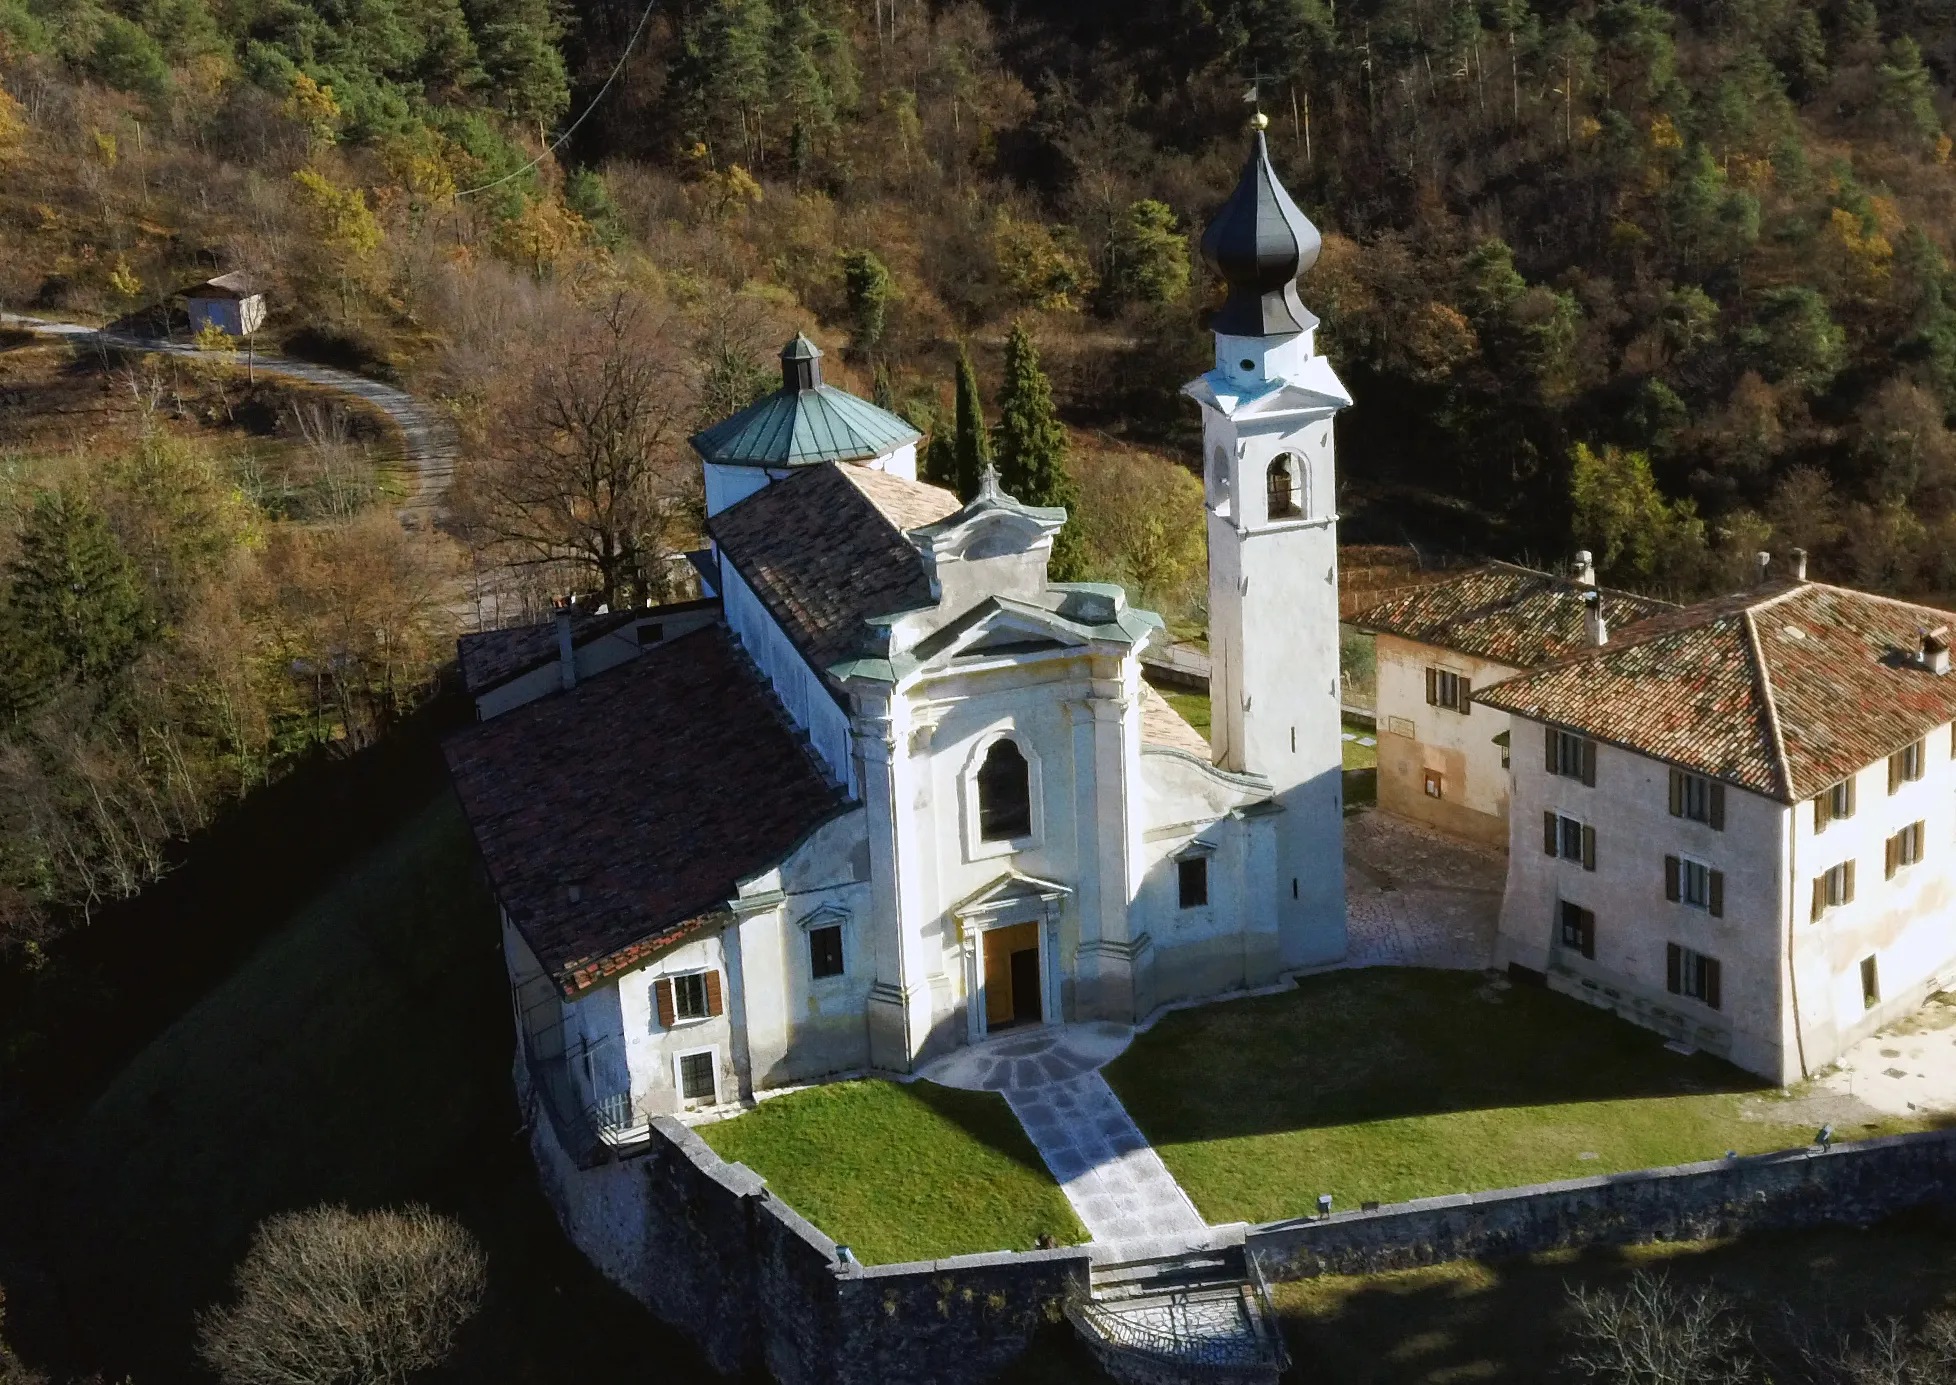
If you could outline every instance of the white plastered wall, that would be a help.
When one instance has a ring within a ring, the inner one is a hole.
[[[1804,801],[1790,811],[1794,863],[1790,884],[1792,915],[1789,936],[1803,1056],[1809,1072],[1825,1066],[1860,1037],[1915,1010],[1932,990],[1956,982],[1956,772],[1950,728],[1943,726],[1925,737],[1924,777],[1889,794],[1886,758],[1864,768],[1855,777],[1855,813],[1816,832],[1812,803]],[[1850,859],[1856,862],[1855,899],[1812,919],[1812,880],[1830,867]],[[1924,822],[1924,857],[1917,865],[1901,867],[1893,880],[1885,878],[1887,837],[1916,821]],[[1871,1008],[1863,1004],[1860,962],[1869,956],[1876,960],[1880,1002]]]
[[[859,792],[853,766],[849,715],[730,562],[722,561],[723,601],[727,624],[767,679],[793,723],[809,734],[810,742],[835,781],[853,797]]]
[[[1381,633],[1376,640],[1379,806],[1390,812],[1506,850],[1509,772],[1496,738],[1511,731],[1508,713],[1473,703],[1466,714],[1426,702],[1426,670],[1436,667],[1466,678],[1477,691],[1519,672],[1511,666]],[[1440,774],[1441,796],[1437,801],[1427,793],[1426,772]]]
[[[1788,902],[1783,877],[1785,809],[1773,800],[1727,786],[1724,831],[1669,814],[1669,765],[1604,743],[1596,748],[1596,786],[1549,772],[1542,724],[1515,717],[1509,863],[1496,958],[1546,973],[1551,986],[1778,1081],[1799,1075],[1784,1041],[1784,981],[1781,946]],[[1723,917],[1666,899],[1665,855],[1692,857],[1723,873]],[[1670,942],[1719,960],[1723,1003],[1718,1010],[1667,990],[1667,950]],[[1544,816],[1548,809],[1596,827],[1596,869],[1544,852]],[[1595,914],[1594,960],[1560,945],[1556,905],[1563,899]]]

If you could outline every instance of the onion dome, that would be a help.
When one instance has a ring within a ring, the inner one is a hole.
[[[1297,297],[1295,278],[1316,262],[1321,246],[1321,235],[1284,189],[1270,163],[1263,128],[1268,119],[1259,115],[1253,122],[1253,147],[1236,189],[1204,231],[1201,252],[1228,285],[1228,296],[1209,324],[1215,333],[1234,336],[1270,336],[1310,330],[1317,322]]]
[[[690,439],[695,449],[707,463],[775,468],[794,467],[832,461],[857,461],[883,456],[922,436],[908,422],[866,401],[821,381],[821,350],[800,333],[780,351],[783,388]]]

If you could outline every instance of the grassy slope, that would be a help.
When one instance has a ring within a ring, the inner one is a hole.
[[[868,1080],[819,1087],[768,1100],[754,1112],[698,1130],[723,1158],[744,1163],[768,1179],[774,1192],[869,1264],[1001,1249],[1030,1249],[1042,1231],[1069,1245],[1088,1237],[1003,1099],[995,1094],[959,1091],[930,1084]]]
[[[1491,986],[1478,974],[1382,969],[1308,977],[1293,991],[1168,1015],[1107,1070],[1110,1082],[1208,1219],[1260,1221],[1305,1213],[1328,1191],[1340,1206],[1499,1187],[1716,1157],[1730,1148],[1753,1153],[1805,1143],[1812,1128],[1773,1116],[1778,1093],[1717,1059],[1670,1054],[1657,1036],[1546,990]]]
[[[1336,1380],[1342,1385],[1437,1385],[1441,1382],[1573,1379],[1552,1370],[1565,1345],[1565,1289],[1572,1283],[1618,1288],[1640,1266],[1687,1284],[1711,1283],[1753,1327],[1757,1348],[1782,1370],[1770,1379],[1801,1380],[1784,1334],[1786,1320],[1817,1329],[1896,1314],[1906,1317],[1956,1300],[1956,1241],[1947,1230],[1909,1224],[1867,1231],[1828,1230],[1755,1236],[1734,1242],[1607,1249],[1496,1264],[1465,1262],[1366,1277],[1329,1277],[1276,1287],[1275,1299],[1298,1367],[1286,1380]]]
[[[132,1062],[79,1121],[72,1137],[68,1262],[57,1267],[112,1371],[133,1370],[138,1381],[172,1378],[189,1357],[195,1311],[218,1299],[256,1221],[271,1212],[336,1200],[364,1207],[418,1199],[459,1217],[482,1240],[490,1259],[490,1299],[443,1378],[494,1383],[642,1372],[646,1352],[655,1350],[681,1380],[711,1378],[676,1337],[607,1285],[567,1246],[538,1194],[509,1087],[509,1014],[492,910],[475,874],[471,849],[452,801],[445,794],[386,844],[355,862]]]

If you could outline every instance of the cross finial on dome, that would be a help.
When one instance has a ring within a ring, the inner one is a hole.
[[[1296,294],[1295,279],[1318,259],[1322,237],[1283,187],[1271,165],[1264,130],[1268,120],[1258,112],[1252,117],[1252,148],[1236,188],[1203,233],[1201,251],[1229,287],[1229,295],[1210,323],[1213,332],[1234,336],[1272,336],[1308,330],[1316,322]]]
[[[1004,496],[999,474],[994,464],[987,462],[980,475],[977,499],[986,501],[997,502]]]

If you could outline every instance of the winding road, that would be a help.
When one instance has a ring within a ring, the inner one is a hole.
[[[435,526],[443,516],[445,498],[453,480],[459,444],[454,424],[439,408],[404,391],[351,372],[324,365],[278,357],[255,356],[254,370],[327,388],[358,398],[385,413],[400,428],[404,441],[404,461],[415,477],[415,489],[398,510],[402,525],[416,529]],[[244,366],[245,357],[240,352],[206,352],[193,345],[104,330],[83,325],[0,311],[0,325],[54,338],[144,352],[190,356]]]

